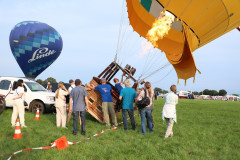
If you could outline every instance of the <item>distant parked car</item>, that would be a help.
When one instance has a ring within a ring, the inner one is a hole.
[[[44,113],[44,112],[53,110],[55,107],[54,108],[55,100],[55,94],[47,91],[44,87],[35,81],[31,79],[26,78],[10,77],[0,77],[0,95],[4,100],[3,99],[2,101],[0,97],[0,106],[13,107],[13,100],[14,90],[16,89],[16,85],[18,80],[21,79],[24,81],[24,92],[25,90],[24,98],[26,103],[25,106],[30,112],[36,112],[36,109],[39,108],[40,113]]]

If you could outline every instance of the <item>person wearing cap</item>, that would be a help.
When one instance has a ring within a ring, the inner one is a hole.
[[[127,130],[128,126],[127,125],[127,114],[128,112],[131,121],[131,125],[133,130],[135,130],[135,123],[133,111],[133,104],[134,100],[137,101],[137,95],[136,91],[132,88],[130,87],[131,83],[130,80],[127,80],[123,83],[125,84],[125,88],[121,91],[119,99],[122,100],[123,100],[122,113],[123,118],[124,130]]]
[[[117,121],[115,111],[113,105],[113,103],[111,93],[112,89],[110,85],[108,84],[106,84],[106,79],[104,78],[101,79],[101,84],[95,87],[93,85],[89,85],[89,87],[93,90],[95,90],[99,91],[100,94],[102,99],[102,109],[106,126],[110,126],[109,113],[110,113],[111,118],[114,125],[117,126]]]
[[[68,92],[71,93],[71,90],[76,87],[75,86],[75,85],[73,80],[71,79],[70,78],[69,83],[70,87],[68,88]]]

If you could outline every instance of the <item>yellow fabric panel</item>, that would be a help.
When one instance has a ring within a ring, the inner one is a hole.
[[[173,66],[177,74],[179,80],[180,79],[184,79],[185,81],[190,78],[193,77],[195,77],[196,71],[197,69],[195,63],[190,46],[190,43],[192,43],[195,41],[193,40],[195,36],[194,37],[190,30],[183,24],[184,30],[184,34],[185,40],[183,53],[181,59],[178,64],[173,64]]]
[[[190,48],[191,52],[192,52],[198,48],[199,46],[199,41],[195,34],[187,27],[189,26],[187,26],[183,23],[184,30],[187,35],[188,39],[187,38]]]
[[[229,24],[227,29],[225,33],[226,33],[232,30],[233,29],[238,28],[236,27],[240,26],[240,1],[238,0],[228,0],[223,2],[227,3],[225,4],[228,9],[228,10],[230,14],[232,13],[234,14],[230,17],[229,21]]]
[[[139,33],[140,36],[146,37],[148,30],[150,30],[155,19],[150,13],[145,10],[139,2],[140,1],[134,0],[127,0],[128,10],[128,14],[130,22],[131,25],[136,32]],[[178,31],[172,29],[171,31],[170,29],[168,36],[162,39],[157,42],[158,46],[159,49],[165,52],[176,53],[182,53],[183,47],[183,43],[184,43],[183,39],[182,32]]]
[[[166,53],[167,58],[174,67],[177,73],[179,79],[187,79],[195,76],[196,68],[192,52],[198,48],[208,43],[240,25],[240,0],[158,0],[163,6],[167,10],[172,13],[179,18],[180,17],[181,21],[186,23],[187,27],[183,22],[184,31],[184,35],[182,32],[171,29],[168,35],[162,39],[158,41],[158,48]],[[135,31],[140,35],[146,38],[146,34],[151,27],[155,19],[148,11],[144,9],[139,0],[126,0],[127,2],[130,23]]]
[[[208,43],[212,41],[222,35],[223,35],[224,31],[225,33],[226,27],[226,23],[221,23],[220,25],[216,26],[214,30],[211,31],[211,30],[207,33],[209,34],[204,35],[201,39],[201,42],[199,47],[203,46]]]
[[[208,43],[235,28],[240,25],[240,0],[158,0],[166,9],[172,13],[183,21],[189,26],[200,39],[200,43],[199,47],[204,45]],[[234,15],[229,18],[229,17],[232,13]]]
[[[191,50],[189,46],[185,41],[185,39],[182,32],[171,29],[166,37],[158,41],[158,48],[163,51],[164,51],[170,63],[173,64],[178,76],[178,78],[183,79],[187,79],[191,77],[195,76],[196,68],[194,60],[192,56]],[[130,23],[135,31],[140,35],[146,38],[146,37],[148,30],[150,30],[155,19],[149,12],[147,12],[137,0],[127,0],[128,12]],[[198,40],[195,35],[194,35],[190,29],[185,29],[187,34],[189,38],[189,44],[192,45],[191,49],[196,49],[198,46]],[[185,44],[185,49],[184,47]]]

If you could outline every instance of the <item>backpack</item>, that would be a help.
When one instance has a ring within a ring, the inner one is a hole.
[[[67,95],[65,96],[66,100],[66,104],[68,104],[69,103],[70,95]],[[71,85],[69,88],[71,87],[73,90],[73,87]],[[69,92],[69,94],[70,94],[70,93]]]
[[[150,98],[148,97],[147,96],[146,90],[144,88],[145,95],[142,99],[142,100],[137,101],[136,104],[139,109],[143,109],[144,108],[150,104]]]

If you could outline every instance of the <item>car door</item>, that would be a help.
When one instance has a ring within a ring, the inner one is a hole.
[[[4,95],[5,96],[6,106],[12,106],[13,104],[13,99],[12,101],[13,95],[12,86],[11,81],[7,80],[2,80],[0,83],[0,94]]]

